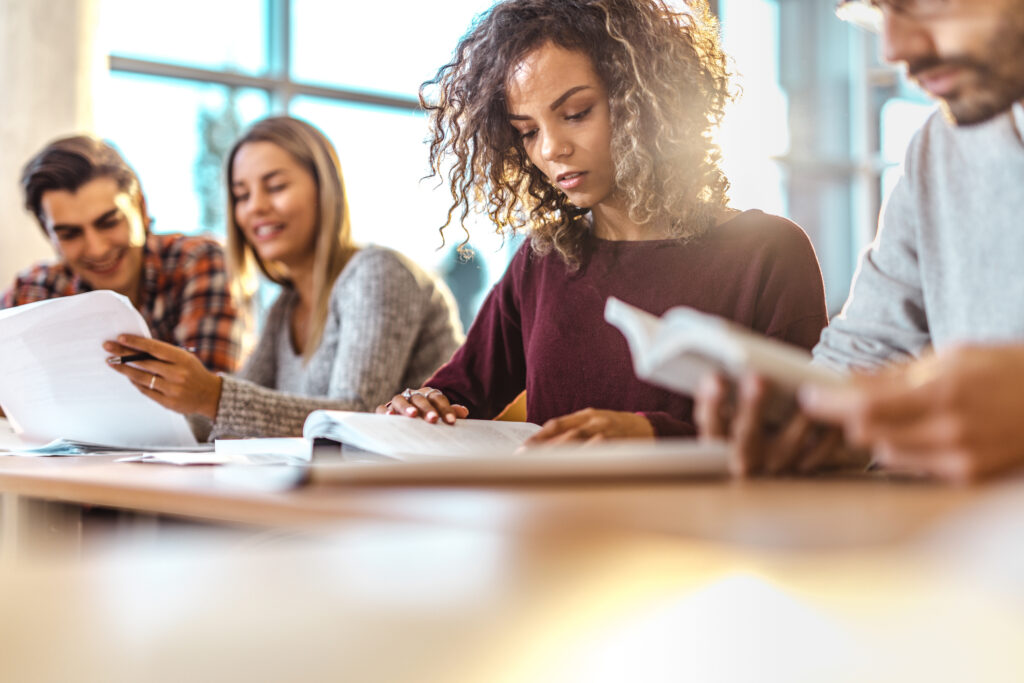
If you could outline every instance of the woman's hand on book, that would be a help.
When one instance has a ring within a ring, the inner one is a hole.
[[[103,348],[116,357],[128,357],[142,353],[149,354],[153,358],[144,360],[132,360],[127,363],[110,364],[112,369],[127,377],[139,391],[162,406],[182,414],[200,414],[212,420],[216,417],[221,391],[222,381],[220,377],[206,369],[196,356],[185,349],[157,340],[131,335],[121,335],[116,342],[110,341],[104,343]]]
[[[446,396],[440,390],[429,387],[422,387],[418,389],[407,389],[394,397],[388,402],[377,407],[375,412],[379,414],[400,415],[415,418],[421,418],[431,423],[442,422],[451,425],[455,424],[456,420],[468,417],[468,408],[458,404],[451,404]]]
[[[851,464],[851,460],[864,465],[867,459],[844,448],[841,430],[814,421],[801,411],[796,411],[780,424],[770,425],[764,416],[773,389],[763,377],[751,375],[743,377],[735,393],[722,377],[707,376],[696,394],[694,414],[700,437],[728,439],[731,445],[730,469],[735,476],[774,475],[795,473],[804,474]]]
[[[548,420],[541,429],[525,442],[524,446],[555,444],[576,441],[600,441],[605,439],[628,438],[654,438],[655,434],[653,427],[647,418],[636,413],[588,408],[565,416]]]

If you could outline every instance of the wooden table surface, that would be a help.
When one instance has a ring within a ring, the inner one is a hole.
[[[999,485],[954,488],[935,484],[868,477],[744,481],[706,480],[637,481],[563,484],[512,483],[475,486],[311,485],[283,491],[259,491],[222,478],[217,466],[180,466],[113,462],[114,456],[42,458],[0,457],[0,493],[220,522],[275,527],[310,527],[355,518],[441,523],[471,528],[503,528],[592,527],[604,530],[631,530],[762,546],[837,546],[892,542],[907,538],[982,498],[994,488],[1019,485],[1016,480]]]
[[[755,482],[749,485],[708,484],[573,491],[580,508],[570,513],[569,492],[548,490],[337,491],[339,497],[380,498],[383,507],[421,513],[448,500],[453,508],[431,521],[409,522],[343,514],[319,534],[240,534],[195,528],[175,538],[117,543],[72,561],[64,557],[0,568],[0,681],[212,681],[505,682],[736,681],[1019,681],[1024,674],[1024,519],[1020,484],[961,490],[864,482]],[[625,514],[631,521],[609,529],[602,521]],[[829,522],[843,541],[825,543]],[[696,516],[685,524],[668,520],[683,512]]]
[[[12,499],[98,505],[224,524],[185,525],[157,535],[119,535],[70,553],[0,561],[0,681],[312,681],[451,682],[756,681],[1020,681],[1024,674],[1024,478],[959,488],[871,476],[793,480],[694,480],[485,485],[316,485],[276,492],[255,491],[220,476],[218,468],[116,463],[109,457],[24,459],[0,459],[0,493]]]

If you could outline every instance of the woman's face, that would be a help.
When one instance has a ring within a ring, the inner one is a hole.
[[[575,205],[582,208],[592,208],[611,199],[614,188],[614,166],[611,155],[611,131],[608,95],[588,56],[547,43],[526,55],[513,69],[507,88],[509,120],[520,136],[529,159]]]
[[[313,176],[282,148],[272,142],[259,141],[244,143],[237,152],[232,163],[232,193],[235,219],[245,238],[264,262],[280,262],[293,271],[295,267],[307,267],[312,261],[316,244],[318,200],[316,184]]]

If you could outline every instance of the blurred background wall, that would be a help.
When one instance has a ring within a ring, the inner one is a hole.
[[[94,87],[98,76],[105,79],[102,56],[97,41],[100,0],[3,0],[0,4],[0,100],[3,104],[0,114],[0,288],[6,288],[17,270],[50,254],[49,246],[34,219],[22,209],[22,200],[18,181],[22,165],[34,152],[56,135],[92,129],[94,120]]]
[[[231,142],[249,122],[271,113],[291,113],[320,126],[337,145],[349,188],[356,238],[393,247],[449,278],[468,323],[485,289],[500,275],[515,245],[501,241],[484,221],[470,220],[475,259],[466,265],[453,257],[452,248],[465,237],[459,229],[449,230],[443,247],[437,230],[447,214],[448,196],[434,181],[420,181],[427,171],[426,124],[415,100],[419,84],[445,62],[460,35],[491,0],[448,0],[443,4],[409,0],[380,3],[339,2],[332,0],[53,0],[4,0],[0,5],[0,88],[6,105],[0,120],[0,281],[5,287],[17,269],[48,254],[48,247],[22,206],[16,178],[25,160],[49,138],[90,129],[116,143],[141,176],[156,230],[224,235],[222,159]],[[835,314],[846,297],[858,251],[873,237],[880,201],[897,176],[906,141],[932,107],[896,71],[877,63],[875,38],[841,23],[826,0],[719,0],[713,4],[743,92],[720,135],[737,209],[758,208],[792,218],[810,234],[823,267],[830,310]]]

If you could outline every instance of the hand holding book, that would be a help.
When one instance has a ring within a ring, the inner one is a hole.
[[[795,392],[802,386],[842,387],[848,383],[845,377],[827,369],[812,365],[809,352],[760,335],[729,321],[683,307],[671,309],[661,319],[611,297],[606,306],[606,319],[622,331],[630,345],[635,370],[639,378],[695,397],[695,419],[701,437],[728,438],[731,446],[730,468],[735,475],[803,473],[853,462],[863,466],[867,457],[844,448],[840,430],[812,420],[798,409]]]

